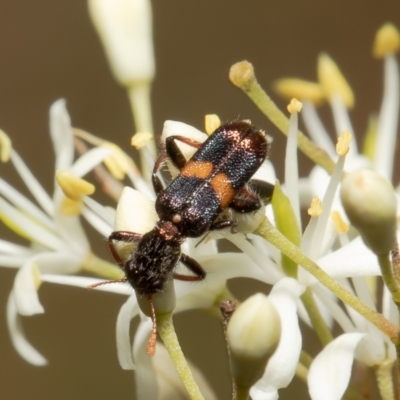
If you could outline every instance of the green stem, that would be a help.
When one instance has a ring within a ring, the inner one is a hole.
[[[136,84],[127,90],[130,102],[136,130],[136,132],[148,132],[154,135],[151,107],[150,92],[150,83],[146,82],[142,84]],[[145,178],[150,179],[150,173],[143,150],[140,153],[141,167],[142,172],[145,176]],[[157,152],[155,140],[147,142],[146,147],[152,157],[155,159]]]
[[[330,343],[333,339],[332,335],[329,328],[323,318],[313,296],[312,290],[308,287],[301,297],[302,302],[305,307],[309,317],[312,325],[319,339],[323,346],[325,346]]]
[[[324,271],[314,262],[303,254],[298,247],[288,241],[266,218],[256,233],[277,247],[281,252],[285,254],[300,265],[346,304],[347,304],[369,321],[390,338],[395,344],[399,342],[399,327],[388,320],[381,314],[371,309]]]
[[[243,61],[232,65],[229,76],[232,83],[244,91],[248,96],[267,117],[283,134],[288,135],[289,120],[277,106],[257,82],[252,64],[246,61]],[[333,172],[335,164],[325,151],[316,146],[298,129],[298,148],[309,158],[316,164],[322,166],[330,175]]]
[[[400,290],[399,286],[394,277],[392,269],[392,264],[390,258],[390,254],[389,253],[377,256],[381,271],[384,282],[387,287],[392,295],[392,298],[399,310],[400,308]]]
[[[187,363],[178,341],[177,335],[176,335],[172,319],[172,314],[157,315],[157,326],[158,332],[175,366],[180,377],[192,400],[197,400],[204,399],[195,381]]]
[[[381,364],[375,368],[375,371],[377,382],[378,387],[382,400],[394,400],[395,398],[392,375],[393,361],[386,361]]]
[[[248,400],[249,396],[250,388],[248,387],[237,386],[236,389],[236,396],[231,400]]]

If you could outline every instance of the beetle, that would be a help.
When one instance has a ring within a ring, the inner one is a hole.
[[[155,163],[152,174],[152,183],[157,196],[155,205],[156,211],[160,219],[152,230],[142,235],[137,233],[126,231],[113,231],[108,239],[109,248],[114,259],[125,273],[125,278],[116,282],[129,282],[139,296],[147,296],[151,305],[153,324],[153,337],[155,346],[155,314],[150,295],[163,291],[163,286],[172,274],[174,278],[186,281],[194,281],[203,280],[207,274],[197,261],[181,252],[181,245],[186,238],[197,238],[209,231],[223,229],[229,227],[234,228],[234,222],[230,212],[227,217],[220,217],[222,212],[227,209],[234,210],[242,213],[256,211],[263,205],[261,200],[247,184],[266,158],[268,150],[268,145],[265,132],[251,124],[250,120],[236,120],[220,125],[202,144],[181,136],[172,136],[167,138],[165,148]],[[157,174],[162,163],[168,155],[180,172],[165,189]],[[114,246],[114,240],[138,244],[129,260],[122,261]],[[198,149],[188,162],[177,145],[178,140]],[[174,270],[178,262],[182,262],[194,275],[177,274]],[[89,287],[92,289],[107,282],[102,282]]]

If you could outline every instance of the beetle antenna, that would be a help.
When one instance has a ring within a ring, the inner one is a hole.
[[[127,280],[126,278],[122,278],[122,279],[115,280],[103,281],[87,286],[88,291],[89,290],[92,290],[98,287],[106,284],[115,283],[123,283],[127,282]]]
[[[150,356],[154,356],[155,354],[156,349],[157,331],[157,326],[155,310],[151,295],[148,295],[148,298],[151,310],[151,317],[153,325],[152,328],[147,347],[147,352]]]

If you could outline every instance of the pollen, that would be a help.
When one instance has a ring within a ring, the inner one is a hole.
[[[8,162],[9,161],[12,147],[12,143],[10,138],[9,137],[4,131],[0,130],[0,161],[4,163]]]
[[[336,146],[336,150],[337,154],[341,157],[343,157],[348,153],[349,149],[349,145],[352,139],[352,134],[347,130],[342,132],[338,138],[338,140]]]
[[[220,118],[215,114],[209,114],[205,116],[205,130],[208,135],[211,135],[221,124]]]
[[[347,108],[351,109],[354,105],[354,95],[350,86],[335,62],[326,54],[324,53],[319,56],[318,63],[318,75],[320,83],[326,98],[329,102],[334,95],[339,95],[342,99]]]
[[[295,98],[293,98],[290,102],[288,106],[287,105],[287,109],[291,114],[295,112],[300,112],[303,106],[303,104]]]
[[[349,229],[349,227],[348,225],[344,220],[341,215],[338,211],[332,211],[330,215],[331,218],[334,224],[335,228],[338,233],[347,233]]]
[[[311,217],[315,217],[319,216],[322,212],[322,203],[319,197],[318,196],[314,196],[311,203],[309,210],[308,208],[308,213]]]
[[[398,52],[400,45],[400,35],[398,29],[394,25],[390,23],[386,23],[377,31],[373,47],[373,53],[374,57],[379,58],[383,58],[389,54]]]
[[[284,78],[277,80],[274,84],[274,89],[277,94],[287,99],[297,98],[301,99],[308,100],[315,104],[321,104],[324,99],[324,94],[321,85],[317,83],[295,78]]]
[[[148,143],[153,140],[153,135],[149,132],[137,132],[136,134],[132,136],[131,141],[131,145],[137,149],[141,149],[142,148]]]
[[[88,195],[93,194],[95,190],[95,186],[85,180],[75,176],[69,172],[65,171],[58,170],[56,173],[56,179],[64,194],[68,198],[75,201],[80,201],[83,195]]]
[[[103,142],[102,146],[111,150],[112,150],[112,154],[104,159],[104,163],[114,178],[120,180],[124,179],[125,175],[132,167],[132,163],[128,156],[116,145],[110,142]]]

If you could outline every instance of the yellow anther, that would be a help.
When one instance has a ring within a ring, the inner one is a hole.
[[[12,145],[11,140],[8,135],[6,135],[4,131],[0,130],[0,161],[4,163],[8,162],[10,158],[10,156]]]
[[[277,93],[283,97],[288,99],[297,98],[301,99],[308,100],[316,104],[322,103],[324,99],[324,94],[321,85],[317,83],[311,82],[305,80],[293,78],[285,78],[277,80],[274,84],[274,89]]]
[[[300,112],[302,108],[303,104],[295,98],[293,98],[287,107],[287,109],[291,114],[294,112]]]
[[[132,136],[131,141],[131,145],[137,149],[141,149],[143,147],[148,143],[153,140],[153,136],[151,133],[147,132],[137,132],[136,134]]]
[[[215,114],[209,114],[205,116],[205,130],[208,135],[211,135],[221,124],[220,118]]]
[[[400,35],[398,29],[394,25],[390,23],[386,23],[377,31],[373,47],[373,53],[374,57],[379,58],[383,58],[387,55],[398,51],[400,47]]]
[[[63,192],[65,196],[72,200],[77,201],[81,200],[82,196],[86,195],[90,195],[94,193],[95,189],[94,185],[81,178],[77,177],[66,171],[60,171],[59,169],[56,173],[56,179]]]
[[[349,145],[352,139],[352,134],[347,130],[342,132],[338,138],[336,146],[336,153],[341,157],[345,156],[348,153],[349,149]]]
[[[110,142],[106,142],[101,145],[113,151],[111,156],[104,158],[104,163],[114,178],[120,180],[124,179],[125,175],[131,168],[132,163],[128,156],[116,145]]]
[[[75,216],[79,216],[81,212],[82,205],[82,201],[76,201],[71,199],[67,197],[64,197],[60,209],[61,214],[65,216],[71,216],[69,217]]]
[[[319,197],[318,196],[314,196],[311,203],[309,210],[308,208],[308,213],[311,217],[315,217],[319,216],[322,212],[322,203]]]
[[[338,211],[332,211],[330,215],[331,218],[334,224],[335,228],[338,233],[347,233],[349,229],[349,227],[347,223],[344,220],[341,215]]]
[[[318,61],[318,74],[319,80],[326,98],[330,101],[334,95],[339,95],[342,99],[347,108],[352,108],[354,105],[354,95],[350,87],[345,78],[339,69],[336,63],[326,54],[320,54]]]

